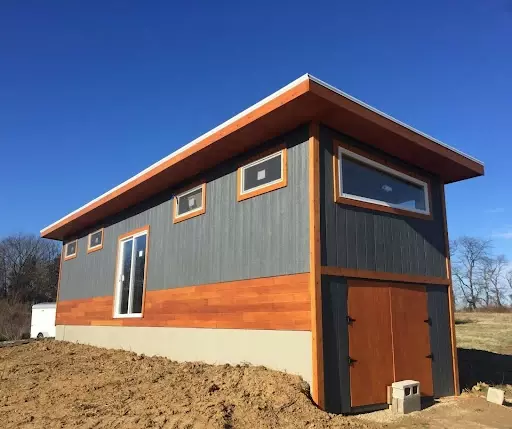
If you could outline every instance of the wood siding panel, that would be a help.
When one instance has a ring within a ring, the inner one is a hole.
[[[373,148],[325,127],[321,127],[320,138],[321,151],[320,162],[321,173],[320,178],[321,194],[320,207],[322,254],[321,261],[324,266],[422,276],[446,278],[445,247],[443,225],[443,203],[441,195],[441,184],[438,178],[377,151]],[[368,152],[389,160],[398,166],[426,177],[431,184],[431,201],[432,219],[422,219],[402,214],[394,214],[335,202],[334,193],[333,154],[333,141],[337,139],[342,139]]]
[[[379,404],[386,404],[387,400],[386,386],[390,385],[393,381],[393,362],[389,286],[385,283],[354,280],[349,280],[348,297],[348,316],[355,320],[348,326],[349,350],[349,356],[355,361],[350,367],[350,387],[351,407]]]
[[[78,239],[78,257],[62,263],[61,299],[68,300],[110,295],[114,279],[118,236],[122,234],[148,224],[152,232],[148,250],[147,291],[309,272],[308,153],[308,127],[304,126],[289,134],[262,144],[259,148],[223,164],[193,181],[206,180],[206,209],[205,214],[173,224],[172,213],[174,191],[186,188],[190,184],[182,182],[176,187],[105,220],[104,225],[96,225],[91,230],[104,226],[104,245],[102,250],[90,254],[86,254],[88,230],[83,232]],[[288,163],[287,186],[241,202],[236,201],[236,169],[243,161],[280,145],[286,146]]]
[[[431,359],[427,357],[431,352],[429,336],[429,325],[425,322],[428,318],[427,303],[427,295],[424,287],[416,285],[404,285],[390,284],[393,351],[395,381],[406,380],[419,380],[422,396],[433,396],[432,369]]]
[[[195,286],[146,292],[144,318],[112,318],[113,297],[109,296],[63,301],[58,301],[56,324],[61,325],[149,326],[252,329],[291,330],[302,330],[306,331],[311,329],[311,304],[309,290],[309,273],[301,274]]]

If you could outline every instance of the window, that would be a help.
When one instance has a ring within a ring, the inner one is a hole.
[[[338,155],[335,161],[335,197],[338,202],[389,212],[430,217],[430,192],[428,182],[412,176],[375,160],[366,157],[357,151],[349,149],[339,142],[334,145]]]
[[[114,317],[142,317],[147,261],[147,252],[149,232],[149,225],[145,227],[132,231],[119,237],[118,250],[118,259],[116,275],[116,284]]]
[[[64,251],[64,260],[67,260],[75,258],[77,256],[77,252],[78,248],[77,240],[76,240],[68,242],[65,246]]]
[[[173,222],[176,223],[205,213],[206,197],[206,184],[205,183],[180,193],[174,199]]]
[[[240,201],[287,186],[287,149],[284,148],[280,150],[241,167],[238,170],[238,187],[237,200]]]
[[[103,228],[99,230],[89,234],[88,237],[88,250],[87,252],[89,253],[100,250],[103,248]]]

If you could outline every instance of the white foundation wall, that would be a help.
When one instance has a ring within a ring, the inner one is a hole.
[[[176,361],[200,361],[211,364],[233,364],[248,363],[300,375],[311,385],[312,375],[312,339],[310,331],[256,330],[192,328],[155,327],[84,326],[67,325],[57,325],[55,339],[109,348],[121,349],[152,356],[163,356]]]

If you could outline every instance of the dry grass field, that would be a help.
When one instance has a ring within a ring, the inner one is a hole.
[[[457,344],[458,348],[483,350],[499,354],[512,355],[512,312],[508,313],[468,313],[460,312],[456,314],[456,328]]]

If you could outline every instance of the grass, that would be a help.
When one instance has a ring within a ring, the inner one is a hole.
[[[457,347],[461,348],[483,350],[506,355],[512,355],[512,313],[481,313],[457,312],[455,316],[456,320],[456,329]]]

